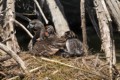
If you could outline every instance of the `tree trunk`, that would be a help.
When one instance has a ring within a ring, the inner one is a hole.
[[[102,48],[101,46],[102,50],[106,53],[107,62],[108,61],[110,65],[110,79],[113,80],[113,73],[112,70],[113,72],[112,68],[112,64],[113,66],[116,62],[115,51],[114,46],[114,42],[113,38],[111,34],[113,34],[111,30],[113,30],[109,28],[111,28],[111,24],[112,20],[111,19],[108,11],[104,0],[94,0],[94,4],[96,7],[96,11],[99,24],[101,36],[102,44]]]
[[[66,19],[65,12],[64,13],[64,8],[61,3],[60,0],[55,0],[55,1],[61,12],[65,19]]]
[[[69,31],[69,27],[67,22],[61,11],[63,10],[59,11],[61,10],[58,8],[61,8],[57,6],[59,5],[57,5],[55,0],[46,0],[48,7],[49,7],[52,18],[52,20],[54,24],[58,37],[60,37],[65,33],[63,32]],[[58,3],[58,0],[57,1]],[[63,11],[63,13],[64,13],[64,12]]]
[[[4,0],[6,1],[6,4],[3,4],[7,6],[6,7],[5,9],[8,9],[4,15],[4,23],[3,30],[4,28],[3,36],[4,34],[3,39],[3,40],[7,40],[6,43],[7,47],[8,47],[16,53],[20,51],[20,47],[19,46],[16,38],[15,33],[14,27],[12,19],[16,18],[15,17],[13,13],[15,11],[14,7],[15,9],[14,2],[16,1],[12,0],[6,0],[8,1]]]
[[[119,16],[120,12],[120,2],[118,0],[114,1],[116,0],[105,0],[106,3],[109,9],[112,16],[115,21],[115,23],[116,23],[118,27],[118,31],[120,31],[120,14]]]
[[[81,0],[80,4],[81,4],[80,10],[81,8],[81,25],[83,37],[83,49],[85,53],[85,55],[88,55],[88,51],[87,40],[86,27],[85,12],[85,0]]]
[[[110,32],[111,23],[111,19],[109,14],[107,10],[107,7],[105,10],[105,5],[101,2],[103,1],[95,0],[94,1],[94,3],[96,7],[96,11],[99,24],[101,36],[102,43],[102,47],[101,47],[104,52],[105,50],[107,60],[109,61],[113,61],[112,62],[114,65],[116,63],[115,59],[116,61],[115,56],[113,53],[115,53],[115,50],[113,49],[114,47],[114,43],[112,42],[114,42],[112,38],[111,37],[111,32],[110,34],[111,30]]]

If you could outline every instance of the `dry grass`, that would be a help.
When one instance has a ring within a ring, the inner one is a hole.
[[[65,58],[58,56],[52,56],[46,59],[52,60],[53,61],[48,61],[43,59],[40,57],[35,57],[35,59],[32,55],[25,53],[21,53],[20,56],[25,62],[28,69],[29,70],[39,67],[40,67],[39,70],[36,71],[32,73],[28,76],[25,76],[22,80],[100,80],[104,79],[108,80],[109,78],[109,69],[107,65],[96,56],[91,56],[85,57],[69,58]],[[11,59],[2,63],[2,66],[3,70],[2,71],[6,73],[6,75],[4,79],[7,79],[15,76],[15,73],[21,73],[22,70],[18,66],[16,62],[12,59]],[[63,63],[65,64],[60,64],[59,62]],[[16,80],[20,80],[22,79],[14,79]],[[66,66],[66,65],[70,65],[70,66]],[[70,67],[71,65],[73,67]]]

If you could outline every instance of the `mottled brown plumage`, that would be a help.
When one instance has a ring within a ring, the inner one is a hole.
[[[55,47],[53,44],[56,39],[55,40],[55,36],[54,38],[52,37],[53,38],[48,38],[44,40],[41,41],[37,41],[33,47],[33,48],[30,52],[31,54],[39,56],[50,56],[55,54],[59,49],[60,48]]]

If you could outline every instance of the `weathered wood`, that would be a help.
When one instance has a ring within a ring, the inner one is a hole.
[[[32,20],[20,13],[14,12],[15,16],[17,16],[29,22]]]
[[[58,37],[61,37],[64,33],[65,32],[70,30],[67,22],[59,8],[55,1],[56,0],[46,0],[46,2],[50,10],[51,16],[52,16],[52,20],[55,26],[55,27]]]
[[[25,26],[18,22],[17,20],[12,20],[17,24],[24,30],[25,30],[25,32],[31,37],[29,38],[33,38],[33,35],[27,30]]]
[[[49,58],[42,57],[39,59],[43,59],[42,60],[55,63],[65,66],[76,69],[81,69],[79,68],[78,67],[67,64],[61,62],[56,60],[49,59]],[[34,60],[35,59],[38,63],[39,61],[37,58],[33,56]]]
[[[2,29],[3,22],[4,18],[3,20],[3,12],[4,14],[3,8],[3,4],[2,6],[3,0],[0,0],[0,5],[1,3],[0,8],[0,38],[2,38],[3,34],[3,27]],[[0,41],[1,41],[1,40],[0,39]]]
[[[45,5],[46,0],[38,0],[39,3],[42,9],[44,8],[44,3]]]
[[[7,61],[5,60],[11,59],[11,56],[7,55],[3,55],[5,56],[0,56],[0,62]],[[1,50],[0,52],[2,53]]]
[[[105,9],[105,7],[103,7],[103,5],[101,1],[95,0],[94,1],[94,3],[96,7],[97,18],[98,18],[101,35],[102,43],[102,49],[105,51],[107,59],[109,60],[107,61],[111,61],[112,56],[114,51],[112,51],[112,49],[114,45],[113,43],[113,45],[111,44],[113,39],[111,39],[110,30],[109,28],[111,24],[111,22],[108,18],[107,15],[110,15],[108,14],[107,13]]]
[[[57,5],[58,5],[59,8],[62,13],[62,15],[66,18],[64,10],[64,8],[61,3],[60,0],[55,0]]]
[[[120,0],[115,0],[119,8],[120,10]]]
[[[119,12],[120,14],[120,8],[119,7],[120,5],[117,4],[115,0],[105,0],[106,3],[108,8],[109,8],[110,13],[115,21],[115,23],[116,23],[118,27],[118,31],[120,31],[120,23],[119,20],[120,22],[120,17]]]
[[[112,63],[115,64],[116,64],[116,60],[115,51],[115,46],[113,36],[113,32],[112,28],[113,30],[112,25],[112,20],[108,11],[104,0],[101,0],[101,2],[105,11],[106,17],[108,19],[110,32],[111,39],[111,43],[112,49],[111,48],[112,53],[112,57],[111,55],[112,59]]]
[[[0,49],[0,52],[3,53],[3,52],[6,53],[6,54],[5,54],[2,56],[0,56],[0,62],[2,62],[12,58],[10,55],[9,56],[6,52]],[[21,53],[16,53],[19,55]]]
[[[86,9],[91,21],[96,32],[99,38],[101,38],[100,34],[99,27],[95,18],[95,16],[93,8],[91,8],[88,4],[87,2],[86,7]]]
[[[21,78],[19,77],[24,77],[25,74],[23,73],[18,73],[17,76],[15,76],[11,78],[7,79],[8,80],[15,80]],[[41,69],[43,66],[41,66],[30,70],[29,72],[32,73],[37,71]]]
[[[7,40],[10,36],[11,39],[7,41],[6,42],[7,47],[8,47],[16,53],[20,51],[20,48],[17,41],[15,34],[14,26],[12,21],[11,20],[12,18],[13,20],[15,16],[14,15],[12,12],[16,11],[13,9],[15,8],[14,3],[16,1],[12,0],[7,0],[5,5],[6,5],[5,9],[8,9],[4,15],[5,16],[4,19],[5,17],[4,22],[4,27],[3,40]]]
[[[48,21],[43,12],[37,0],[33,0],[37,6],[40,12],[44,19],[46,23],[47,25],[48,23]]]
[[[81,13],[81,25],[83,37],[83,49],[85,53],[85,55],[88,55],[88,50],[87,39],[86,26],[85,13],[85,0],[81,0],[80,4],[81,6],[80,5]]]
[[[113,78],[112,72],[113,74],[112,69],[112,65],[116,63],[115,52],[114,48],[114,44],[111,33],[112,32],[110,28],[111,27],[111,23],[112,21],[107,9],[106,5],[104,0],[94,0],[94,4],[96,7],[96,11],[99,24],[101,36],[102,43],[102,47],[101,47],[103,51],[104,51],[106,55],[107,61],[110,65],[110,70],[109,68],[110,72],[110,79],[112,80]]]
[[[20,66],[27,75],[28,73],[28,71],[26,67],[24,62],[23,61],[17,54],[8,47],[4,45],[1,43],[0,44],[0,49],[4,51],[14,59]]]

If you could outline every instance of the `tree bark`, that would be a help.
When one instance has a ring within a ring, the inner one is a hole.
[[[8,1],[4,0],[6,1],[6,5],[5,3],[6,7],[5,9],[8,9],[4,15],[5,20],[4,18],[4,23],[3,30],[4,28],[3,36],[4,34],[3,39],[3,40],[7,40],[8,38],[12,38],[7,41],[6,42],[7,47],[8,47],[16,53],[20,51],[20,48],[17,41],[15,34],[14,26],[12,20],[10,20],[15,18],[15,17],[13,13],[15,11],[14,8],[15,8],[14,3],[16,1],[12,0],[6,0]]]
[[[2,27],[3,23],[3,12],[4,14],[3,10],[3,6],[2,3],[3,5],[3,0],[0,0],[0,38],[1,38],[3,31]],[[1,41],[1,40],[0,39],[0,41]]]
[[[87,39],[86,26],[85,13],[85,0],[81,0],[80,4],[81,6],[80,5],[81,17],[81,25],[83,38],[83,49],[85,53],[85,55],[88,55],[88,48],[87,43]]]
[[[96,11],[99,24],[101,36],[102,43],[102,47],[101,47],[104,52],[105,50],[107,60],[110,61],[112,60],[112,63],[115,64],[116,62],[117,61],[113,61],[115,60],[116,60],[115,55],[112,53],[115,53],[115,50],[113,49],[114,45],[113,40],[111,37],[111,33],[109,32],[111,32],[109,27],[111,27],[111,19],[109,14],[107,10],[107,7],[105,10],[105,5],[102,4],[102,1],[96,0],[94,0],[94,4],[96,7]],[[115,59],[113,60],[112,57]]]
[[[119,16],[120,10],[120,4],[119,6],[120,2],[117,0],[105,0],[106,3],[112,16],[115,21],[115,23],[116,23],[118,27],[118,31],[120,31],[120,21],[119,23],[120,19],[120,14]]]
[[[59,5],[57,5],[55,0],[46,0],[48,7],[49,7],[52,18],[52,20],[54,24],[58,37],[61,37],[64,33],[65,32],[70,30],[67,22],[61,11],[63,10],[60,11],[59,7],[57,6]]]
[[[113,72],[112,68],[112,64],[113,66],[116,62],[115,51],[114,46],[114,42],[113,38],[111,34],[113,34],[111,30],[113,30],[109,28],[111,28],[111,23],[112,21],[108,11],[104,0],[94,0],[94,4],[96,7],[96,11],[99,24],[101,36],[102,43],[102,47],[101,47],[104,52],[105,52],[108,63],[109,61],[110,67],[110,79],[113,80],[113,73],[112,70]]]

